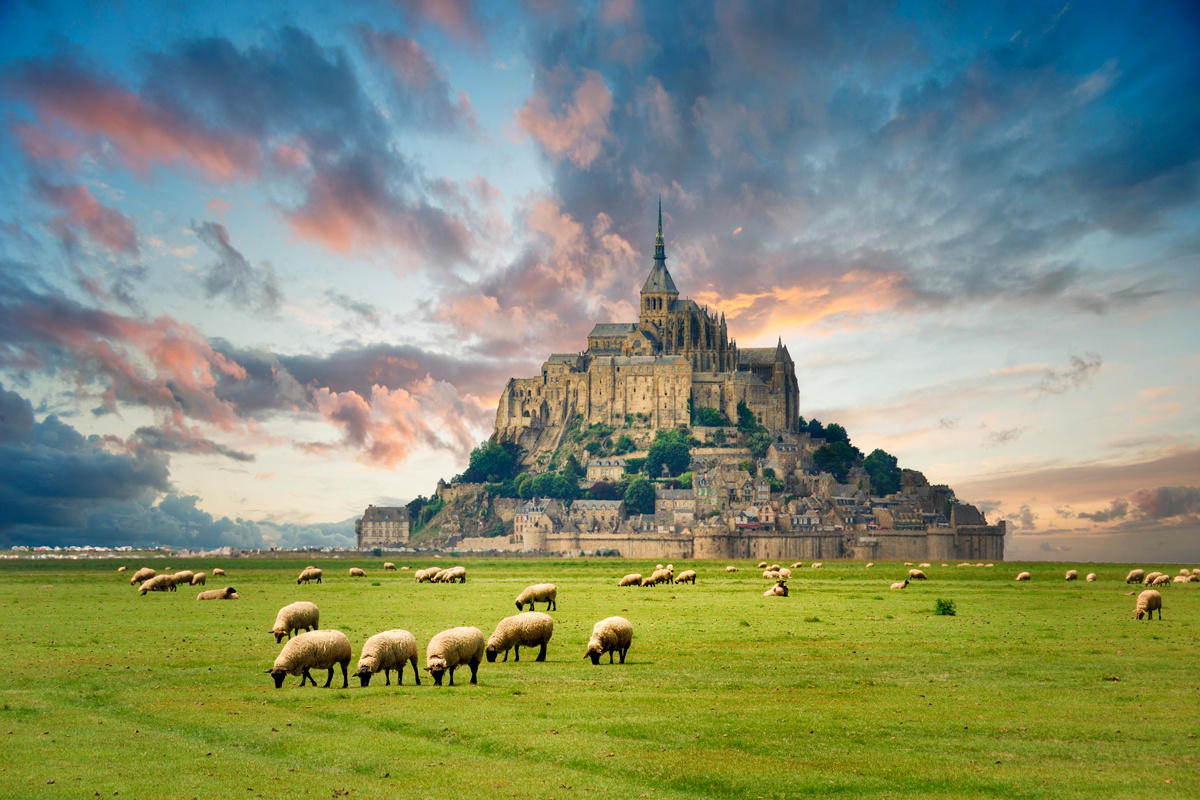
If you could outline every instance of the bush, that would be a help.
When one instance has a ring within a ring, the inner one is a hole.
[[[934,610],[935,615],[952,616],[956,615],[955,603],[951,600],[945,600],[940,598],[936,600]]]

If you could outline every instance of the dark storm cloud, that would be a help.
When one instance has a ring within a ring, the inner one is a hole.
[[[250,462],[255,460],[255,455],[231,448],[187,432],[173,429],[142,426],[135,431],[133,439],[136,443],[150,449],[162,452],[184,452],[196,454],[211,454],[224,456],[240,462]]]
[[[234,306],[243,309],[251,309],[266,313],[276,313],[282,299],[282,292],[273,267],[268,263],[257,269],[231,244],[228,232],[224,226],[215,222],[204,222],[193,225],[193,231],[218,259],[208,267],[201,279],[207,298],[226,296]]]

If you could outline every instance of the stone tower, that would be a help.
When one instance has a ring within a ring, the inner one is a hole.
[[[661,341],[668,318],[673,310],[679,293],[666,267],[665,247],[662,226],[661,199],[659,199],[658,229],[652,268],[641,290],[639,326],[644,330],[652,333]]]

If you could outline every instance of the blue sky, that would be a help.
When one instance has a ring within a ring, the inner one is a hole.
[[[803,415],[844,424],[863,451],[881,447],[1011,526],[1010,557],[1200,560],[1200,355],[1198,351],[1200,23],[1189,4],[1138,5],[867,3],[475,3],[468,0],[384,0],[368,4],[7,3],[0,14],[7,41],[0,63],[0,443],[0,542],[333,543],[349,540],[345,521],[370,503],[403,502],[459,472],[471,447],[487,436],[506,377],[534,374],[547,353],[580,350],[593,322],[634,319],[636,293],[651,262],[656,200],[663,198],[669,266],[682,293],[726,312],[732,336],[745,346],[785,342],[797,364]]]

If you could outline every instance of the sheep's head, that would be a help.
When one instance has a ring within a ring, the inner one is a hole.
[[[598,643],[590,642],[585,653],[585,658],[589,658],[594,665],[598,665],[602,651],[602,647]]]
[[[1141,620],[1144,618],[1146,611],[1144,608],[1139,607],[1135,613],[1135,620]]]
[[[224,591],[224,596],[228,599],[238,599],[238,595],[236,589],[233,587],[226,587]]]
[[[486,647],[485,653],[487,661],[490,663],[494,663],[498,654],[499,648],[495,643],[489,641]]]
[[[519,600],[517,600],[515,604],[518,611],[521,611],[523,608],[523,603]]]
[[[265,671],[266,673],[272,676],[276,689],[282,688],[283,682],[287,673],[285,669],[281,668],[273,668]]]
[[[428,659],[426,669],[434,679],[435,685],[442,686],[442,678],[447,669],[447,665],[443,657],[439,656],[433,656]]]
[[[362,664],[354,675],[360,680],[360,687],[368,687],[373,674],[368,666]]]
[[[277,630],[270,631],[274,634],[277,644],[281,642],[284,636],[288,634],[286,630],[275,629]]]

